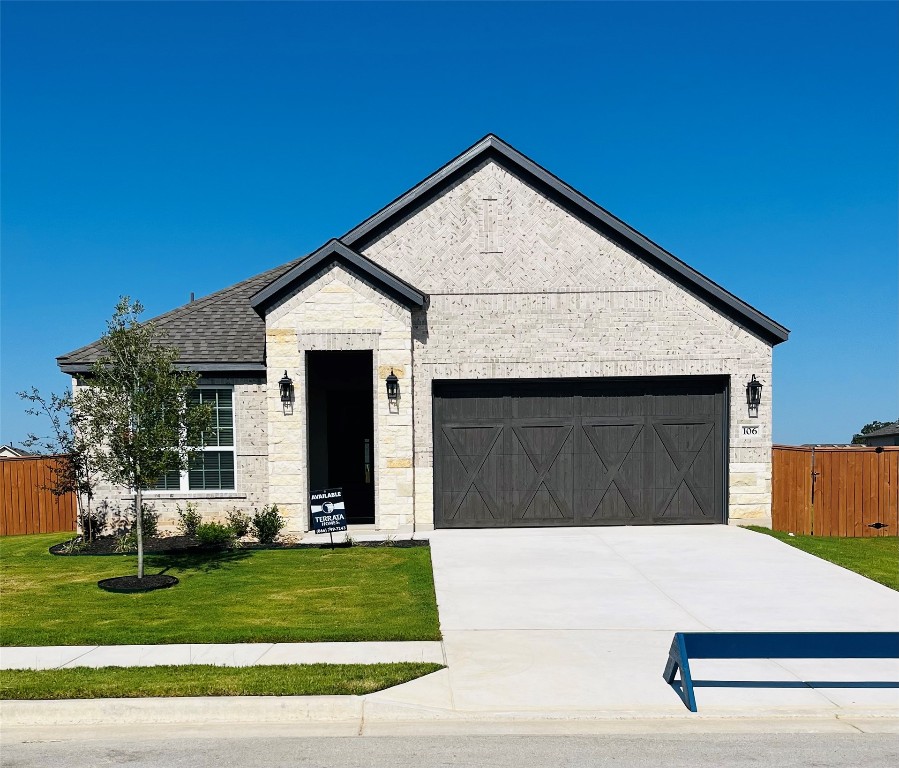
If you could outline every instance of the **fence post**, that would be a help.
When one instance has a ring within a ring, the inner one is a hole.
[[[816,470],[816,458],[815,447],[812,445],[811,452],[811,489],[810,510],[809,514],[810,520],[810,532],[813,537],[815,534],[815,493],[818,474]]]

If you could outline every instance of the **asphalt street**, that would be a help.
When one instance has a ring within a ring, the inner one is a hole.
[[[635,768],[688,765],[692,768],[740,767],[745,766],[872,768],[899,765],[899,736],[892,734],[761,733],[729,734],[570,735],[351,737],[196,736],[189,739],[175,733],[154,739],[146,732],[157,726],[128,727],[106,737],[4,743],[0,763],[5,768],[18,768],[127,766],[133,768],[221,768],[225,766],[259,767],[426,768],[448,766],[495,766],[499,768],[523,768],[596,767]]]

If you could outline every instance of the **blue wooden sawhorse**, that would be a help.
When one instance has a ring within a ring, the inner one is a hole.
[[[899,632],[677,632],[674,636],[664,674],[665,681],[672,686],[679,668],[681,683],[679,695],[691,712],[697,711],[689,662],[693,659],[726,659],[857,658],[899,658]]]

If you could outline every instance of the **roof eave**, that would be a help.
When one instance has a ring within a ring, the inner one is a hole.
[[[240,373],[249,374],[266,373],[267,367],[263,362],[199,362],[179,361],[174,364],[175,369],[195,371],[199,373],[210,374],[220,373],[232,375]],[[89,374],[93,369],[93,363],[85,362],[76,362],[68,363],[57,360],[57,364],[62,372],[70,375]]]

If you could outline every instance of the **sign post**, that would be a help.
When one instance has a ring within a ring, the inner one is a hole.
[[[336,488],[313,491],[310,495],[311,519],[311,526],[316,534],[328,532],[332,550],[334,549],[333,532],[347,531],[347,524],[342,489]]]

